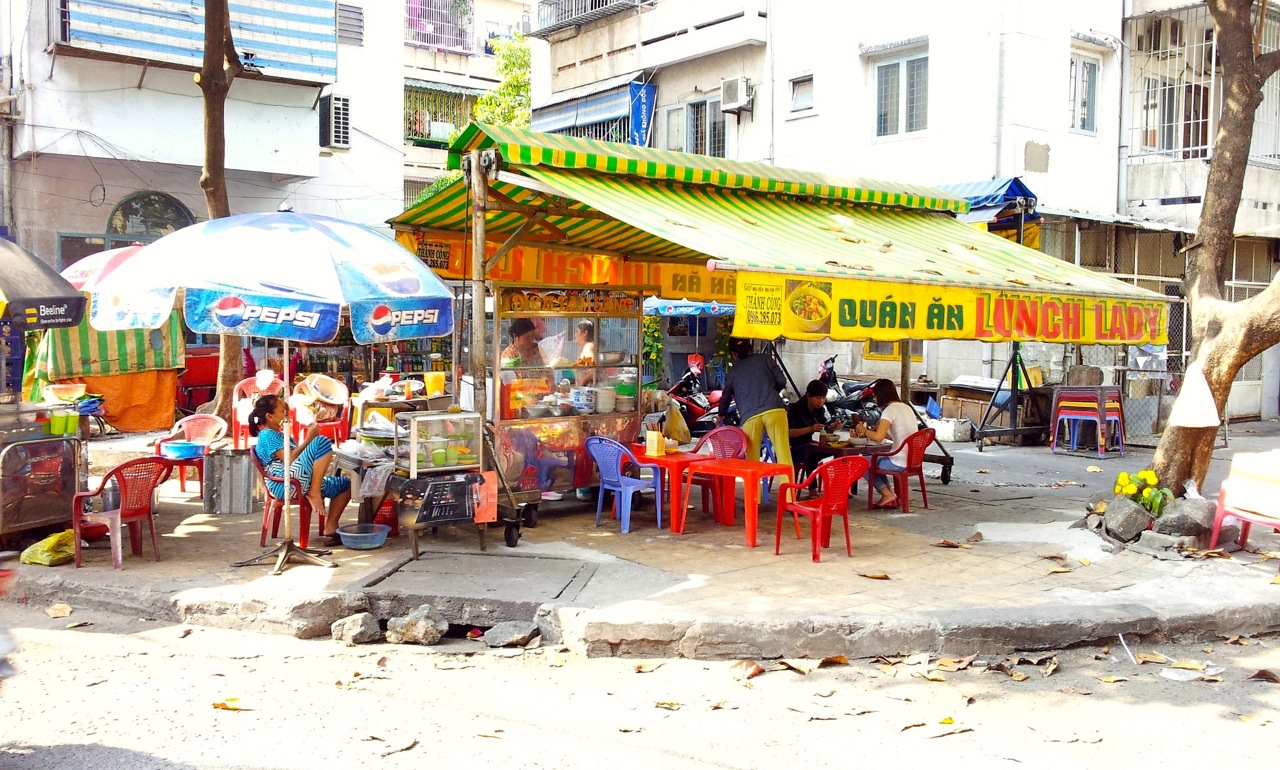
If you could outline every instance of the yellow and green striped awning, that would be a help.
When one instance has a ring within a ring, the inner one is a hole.
[[[802,273],[806,275],[998,291],[1093,296],[1168,301],[1163,296],[1058,259],[965,224],[946,214],[874,206],[811,202],[716,187],[656,183],[648,181],[534,167],[523,169],[530,176],[645,232],[721,263],[720,267],[761,272]]]
[[[462,152],[497,147],[507,165],[518,167],[537,167],[630,176],[648,180],[685,183],[854,203],[965,213],[969,207],[968,201],[931,187],[863,179],[842,178],[815,172],[781,168],[767,164],[742,162],[709,156],[552,134],[517,128],[470,124],[451,147],[450,168],[458,168]]]

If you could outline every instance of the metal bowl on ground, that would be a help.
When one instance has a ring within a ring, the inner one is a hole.
[[[390,531],[390,525],[371,523],[369,524],[351,524],[338,527],[337,532],[344,546],[349,549],[356,550],[369,550],[378,548],[383,546]]]
[[[608,365],[618,365],[626,361],[628,354],[621,352],[601,352],[596,354],[596,360],[597,364]]]

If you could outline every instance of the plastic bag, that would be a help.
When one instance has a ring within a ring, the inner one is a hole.
[[[21,554],[20,562],[24,564],[34,564],[46,566],[54,566],[67,563],[74,559],[74,550],[75,546],[73,530],[68,529],[62,532],[51,535],[26,548]]]
[[[665,434],[668,438],[674,439],[679,445],[691,442],[691,433],[686,421],[680,411],[677,404],[673,402],[668,405],[667,412]]]

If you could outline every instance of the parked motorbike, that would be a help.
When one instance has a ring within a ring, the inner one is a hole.
[[[721,390],[714,390],[705,393],[702,388],[701,367],[694,360],[686,369],[682,376],[668,391],[671,397],[678,405],[692,436],[700,437],[716,427],[719,414]],[[736,410],[731,403],[725,423],[737,425]]]
[[[8,656],[17,650],[11,638],[6,629],[0,627],[0,681],[16,673],[8,661]],[[14,571],[0,566],[0,599],[5,596],[16,575]],[[16,561],[19,554],[15,552],[0,553],[0,565],[10,560]]]
[[[851,425],[856,421],[864,422],[870,427],[876,427],[880,418],[880,410],[871,387],[874,381],[863,382],[848,380],[841,382],[835,372],[836,354],[825,359],[820,366],[818,380],[827,386],[826,406],[834,421],[840,421],[847,425]]]

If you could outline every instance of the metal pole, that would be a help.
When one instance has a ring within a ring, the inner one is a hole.
[[[487,416],[485,328],[486,322],[485,299],[486,224],[487,190],[488,182],[486,170],[482,167],[482,151],[472,150],[469,157],[472,212],[471,294],[472,298],[471,339],[471,368],[473,380],[473,407],[476,412]]]

